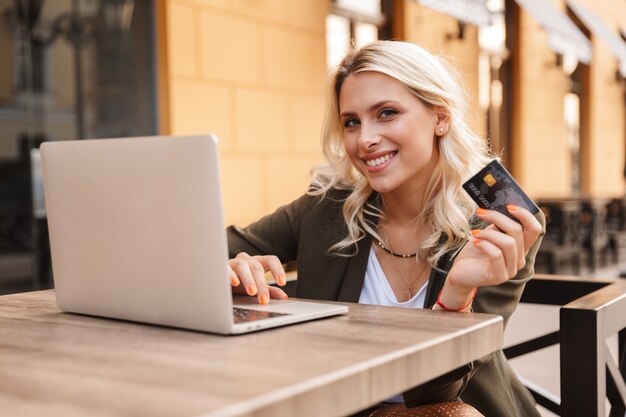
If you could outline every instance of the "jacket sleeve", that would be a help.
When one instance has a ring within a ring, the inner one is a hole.
[[[515,277],[500,285],[483,287],[479,288],[472,306],[472,311],[499,315],[503,317],[505,328],[511,315],[517,307],[526,283],[534,276],[534,266],[535,258],[545,232],[545,217],[541,211],[536,216],[542,226],[542,233],[527,253],[525,266],[519,271]],[[412,407],[434,402],[449,401],[457,399],[465,389],[469,381],[479,368],[494,358],[494,353],[468,364],[418,387],[404,393],[404,397],[407,407]]]
[[[304,195],[289,204],[280,207],[276,211],[245,227],[229,226],[227,230],[227,235],[229,254],[229,258],[234,258],[238,253],[244,252],[250,255],[275,255],[284,263],[296,260],[300,231],[301,222],[308,210],[318,197]]]

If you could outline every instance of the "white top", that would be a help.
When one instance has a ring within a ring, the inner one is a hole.
[[[371,247],[363,285],[359,300],[359,304],[366,304],[392,306],[408,308],[423,308],[425,300],[426,290],[428,284],[428,280],[412,298],[404,302],[398,302],[396,297],[376,256],[374,249]],[[393,403],[403,403],[405,399],[399,394],[386,400],[386,402]]]
[[[408,308],[423,308],[424,306],[427,285],[428,281],[424,284],[412,298],[404,302],[398,302],[394,293],[378,260],[373,248],[371,248],[363,285],[359,300],[359,304],[366,304],[392,306]]]

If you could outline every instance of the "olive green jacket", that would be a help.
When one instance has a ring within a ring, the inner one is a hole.
[[[297,261],[298,276],[294,296],[311,299],[358,302],[363,284],[372,238],[368,235],[358,242],[356,255],[347,257],[328,254],[328,248],[346,236],[346,227],[342,212],[343,201],[350,191],[332,190],[323,197],[305,195],[245,228],[230,226],[227,231],[230,258],[243,251],[251,255],[273,254],[283,262]],[[460,398],[471,404],[488,417],[526,417],[539,416],[533,399],[514,374],[502,352],[498,351],[494,354],[469,364],[452,372],[404,393],[406,406],[412,406]],[[502,285],[479,288],[473,304],[473,311],[497,314],[503,316],[505,325],[518,303],[526,282],[532,277],[534,260],[541,238],[528,253],[526,265],[515,277]],[[434,304],[452,263],[449,256],[439,262],[438,268],[442,271],[433,270],[428,282],[425,306],[430,307]],[[545,221],[541,212],[537,217],[545,226]]]

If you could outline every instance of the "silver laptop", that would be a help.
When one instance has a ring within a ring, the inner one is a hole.
[[[224,334],[236,334],[346,313],[347,306],[297,301],[271,300],[270,305],[258,305],[255,298],[232,296],[227,270],[227,245],[223,217],[217,139],[214,135],[178,137],[154,137],[46,142],[40,147],[55,286],[58,307],[65,311]]]

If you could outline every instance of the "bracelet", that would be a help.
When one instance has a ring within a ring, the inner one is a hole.
[[[441,291],[440,291],[435,304],[438,305],[447,311],[459,312],[465,309],[471,304],[475,297],[477,292],[477,288],[475,288],[469,301],[463,306],[459,308],[450,308],[446,306],[441,302],[440,298],[443,291],[443,287]]]

